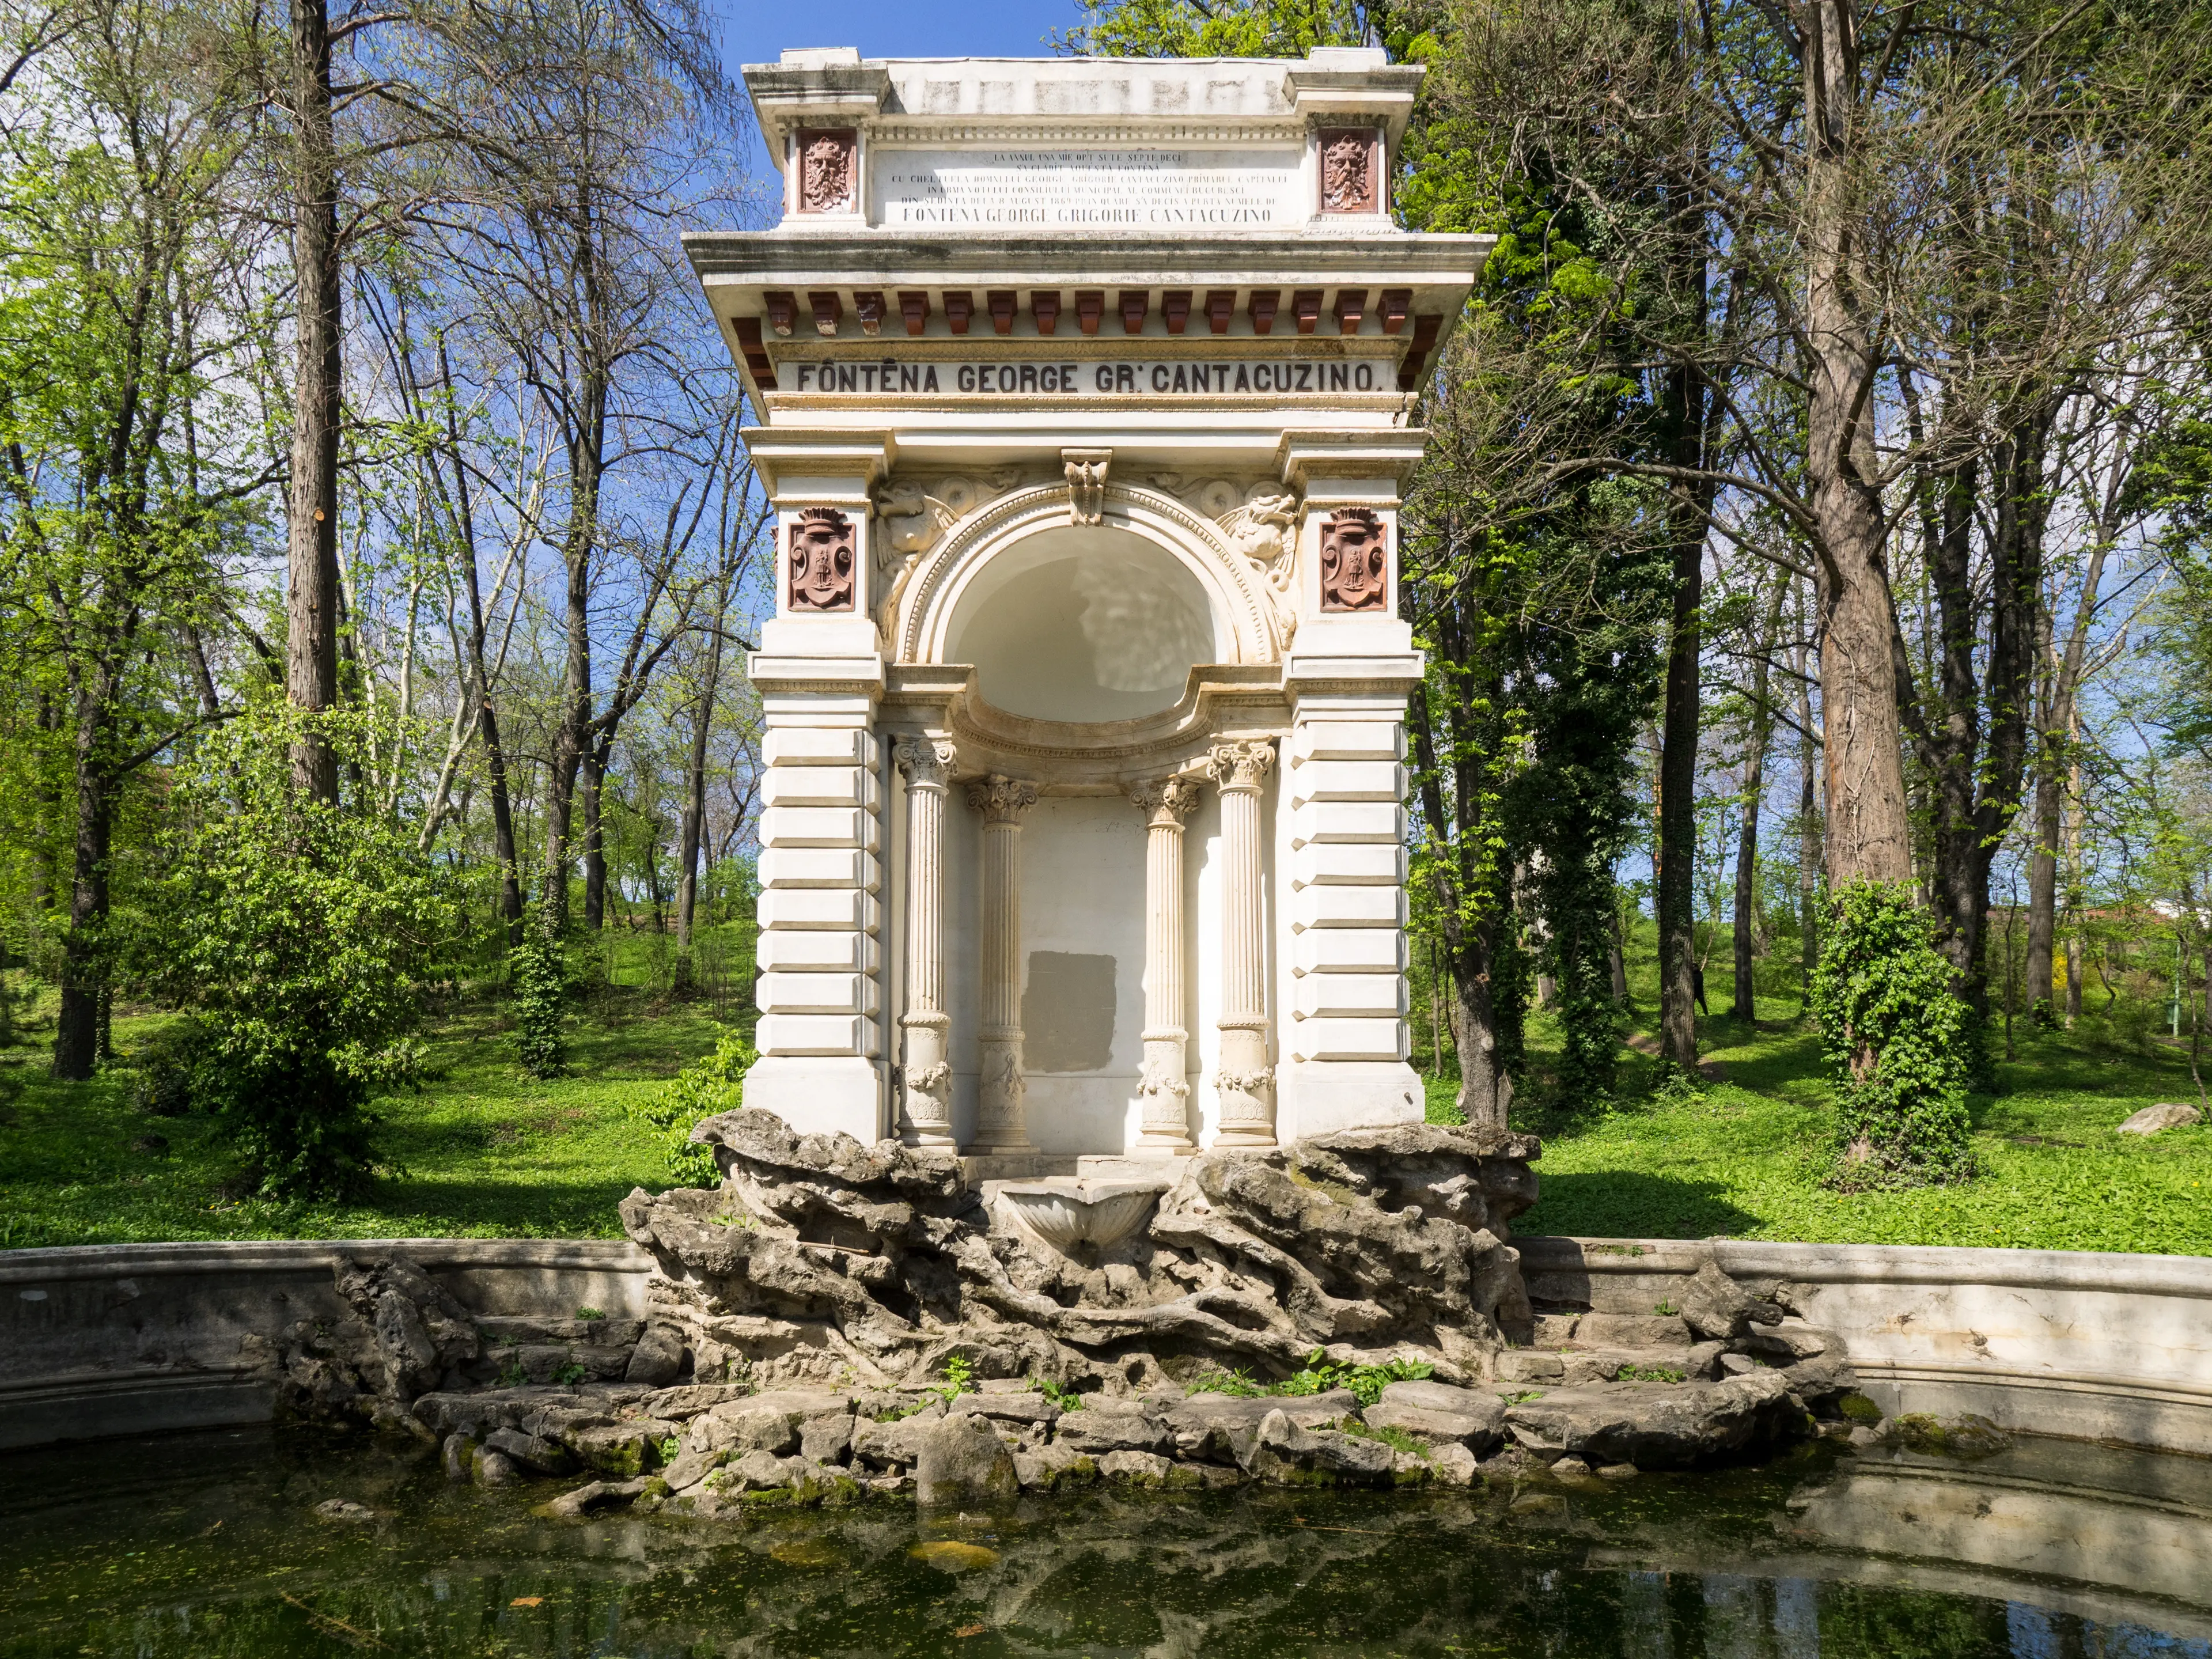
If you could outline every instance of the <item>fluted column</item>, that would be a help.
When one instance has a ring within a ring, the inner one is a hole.
[[[1216,1079],[1222,1115],[1214,1146],[1224,1147],[1261,1147],[1274,1145],[1273,1073],[1267,1060],[1268,1023],[1266,1013],[1264,908],[1262,884],[1261,790],[1275,757],[1272,739],[1218,744],[1208,754],[1208,769],[1220,790],[1224,882],[1223,941],[1224,971],[1219,1060]]]
[[[1137,1152],[1155,1154],[1187,1154],[1196,1150],[1188,1130],[1184,973],[1184,821],[1198,798],[1198,787],[1191,779],[1170,778],[1133,785],[1129,796],[1145,813],[1147,825],[1144,1062],[1140,1087],[1142,1110]]]
[[[982,1155],[1033,1152],[1026,1134],[1020,1005],[1023,970],[1019,888],[1021,821],[1038,796],[1034,785],[995,775],[967,786],[968,802],[982,817],[981,1071],[978,1123],[970,1151]]]
[[[943,901],[944,889],[944,822],[948,776],[957,754],[950,741],[905,735],[895,743],[894,757],[907,782],[904,961],[904,1006],[899,1023],[903,1034],[901,1136],[910,1145],[946,1152],[957,1147],[951,1123],[948,1042],[950,1018],[945,1005]]]

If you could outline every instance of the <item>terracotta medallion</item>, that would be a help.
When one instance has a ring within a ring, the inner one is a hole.
[[[1388,580],[1389,556],[1388,532],[1376,513],[1364,508],[1346,508],[1335,511],[1322,525],[1320,572],[1322,609],[1326,612],[1378,611],[1389,609]]]
[[[834,508],[805,508],[788,528],[789,607],[794,611],[849,611],[854,607],[854,527],[842,513]]]

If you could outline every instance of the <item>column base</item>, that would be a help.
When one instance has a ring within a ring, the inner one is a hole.
[[[764,1056],[745,1075],[743,1094],[744,1107],[772,1111],[799,1134],[843,1133],[869,1146],[885,1137],[885,1092],[884,1079],[878,1063],[855,1056]]]
[[[1425,1088],[1421,1076],[1405,1062],[1292,1061],[1277,1066],[1277,1133],[1285,1142],[1346,1129],[1388,1127],[1425,1121]]]

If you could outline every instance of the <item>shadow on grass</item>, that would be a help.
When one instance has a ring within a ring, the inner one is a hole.
[[[1540,1199],[1536,1206],[1515,1223],[1517,1233],[1628,1237],[1693,1238],[1742,1234],[1762,1224],[1763,1218],[1739,1206],[1718,1182],[1666,1176],[1630,1170],[1546,1174],[1539,1164]]]

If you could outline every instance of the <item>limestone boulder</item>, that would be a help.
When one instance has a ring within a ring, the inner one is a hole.
[[[1428,1381],[1401,1381],[1387,1385],[1376,1402],[1361,1413],[1365,1421],[1375,1427],[1399,1429],[1434,1444],[1452,1443],[1466,1448],[1475,1458],[1487,1453],[1501,1438],[1504,1407],[1497,1395]]]
[[[545,1505],[545,1513],[559,1518],[578,1518],[597,1511],[629,1505],[644,1492],[649,1482],[643,1476],[623,1480],[595,1480],[560,1496]]]
[[[1104,1401],[1079,1412],[1065,1414],[1057,1421],[1054,1441],[1095,1457],[1121,1449],[1163,1455],[1174,1449],[1176,1437],[1165,1419],[1140,1409],[1115,1409]]]
[[[1299,1429],[1282,1411],[1273,1410],[1261,1421],[1245,1468],[1256,1478],[1277,1484],[1388,1485],[1392,1480],[1394,1449],[1384,1442],[1332,1431]]]
[[[642,1333],[630,1355],[623,1374],[626,1382],[657,1386],[672,1382],[681,1374],[689,1356],[681,1332],[671,1325],[653,1323]]]
[[[921,1434],[914,1468],[917,1504],[926,1508],[1002,1504],[1018,1493],[1019,1483],[1012,1455],[987,1419],[965,1414],[946,1417],[929,1424]]]
[[[1708,1258],[1676,1297],[1683,1321],[1698,1339],[1724,1341],[1742,1336],[1753,1323],[1774,1324],[1784,1317],[1784,1310],[1774,1304],[1757,1299]]]
[[[556,1442],[515,1429],[503,1428],[493,1430],[483,1437],[483,1445],[488,1452],[502,1455],[520,1467],[538,1474],[550,1476],[567,1473],[574,1468],[574,1459],[568,1449]]]
[[[411,1259],[396,1253],[362,1262],[342,1256],[332,1266],[336,1288],[371,1334],[380,1376],[374,1379],[377,1393],[404,1401],[438,1387],[449,1375],[483,1356],[482,1342],[471,1314],[448,1291]]]
[[[2184,1103],[2161,1103],[2143,1109],[2133,1114],[2118,1126],[2118,1133],[2138,1136],[2150,1136],[2171,1128],[2195,1125],[2202,1121],[2203,1115],[2198,1108]]]
[[[1807,1418],[1778,1371],[1761,1370],[1715,1382],[1613,1384],[1554,1390],[1505,1408],[1506,1428],[1521,1448],[1540,1455],[1577,1456],[1593,1466],[1628,1462],[1643,1468],[1684,1468],[1771,1449],[1807,1433]]]

